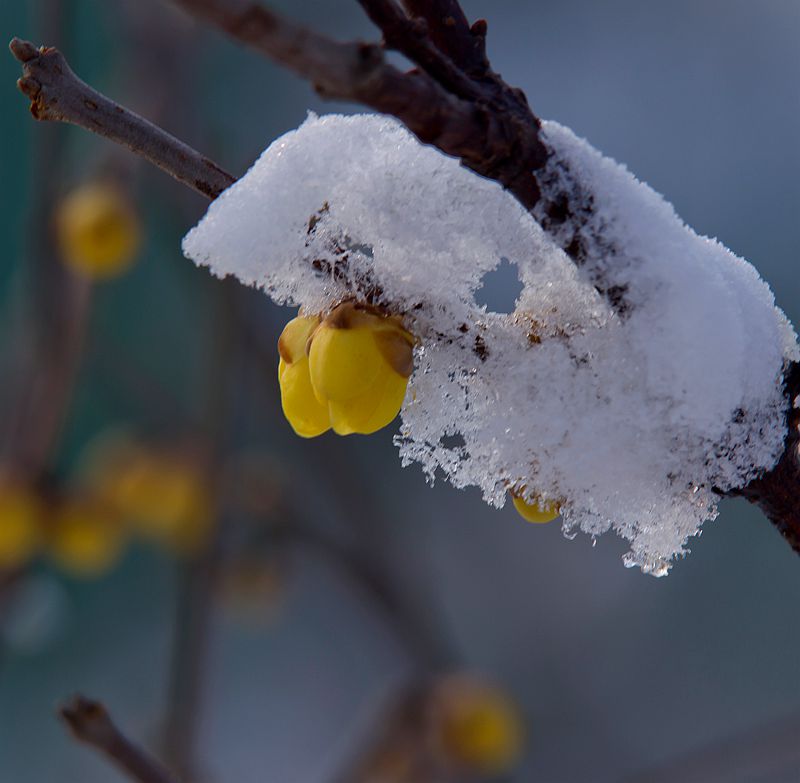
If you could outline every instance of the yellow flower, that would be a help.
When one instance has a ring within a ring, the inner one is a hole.
[[[56,214],[57,234],[63,259],[68,266],[92,279],[115,277],[124,272],[133,261],[140,242],[141,231],[138,219],[129,201],[120,189],[108,183],[92,182],[78,187],[68,194],[58,206]]]
[[[526,521],[534,523],[547,523],[557,518],[560,514],[560,503],[555,501],[543,502],[535,499],[531,502],[526,501],[515,492],[512,492],[512,501],[514,506],[517,511]]]
[[[124,436],[107,437],[92,448],[88,462],[88,478],[92,492],[129,523],[137,532],[180,555],[193,555],[198,553],[208,541],[213,529],[213,500],[199,467],[186,455],[146,447]]]
[[[131,465],[119,484],[117,498],[120,510],[125,512],[140,532],[170,549],[177,554],[188,555],[196,554],[206,546],[213,530],[213,501],[198,471],[190,464],[161,455],[146,455],[139,461]]]
[[[0,571],[11,570],[25,566],[37,552],[42,539],[41,524],[42,509],[39,501],[35,494],[26,487],[7,482],[0,485]]]
[[[398,318],[383,315],[346,302],[337,308],[324,320],[305,317],[296,318],[288,324],[279,341],[281,360],[279,368],[283,410],[296,432],[306,437],[320,434],[330,427],[338,434],[370,434],[387,425],[396,417],[402,404],[413,365],[413,337],[403,328]]]
[[[505,692],[475,676],[460,674],[449,676],[437,685],[434,695],[433,712],[436,745],[449,763],[457,768],[489,776],[507,773],[520,759],[524,742],[524,728],[518,708]]]
[[[51,520],[48,545],[51,556],[60,567],[76,576],[91,578],[99,576],[110,570],[117,562],[123,550],[128,535],[119,518],[98,502],[84,498],[71,498],[64,501]]]

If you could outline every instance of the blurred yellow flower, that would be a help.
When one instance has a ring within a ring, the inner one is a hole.
[[[473,675],[459,674],[444,678],[435,688],[432,713],[436,744],[448,763],[457,768],[482,775],[497,775],[509,772],[520,759],[524,742],[524,729],[522,719],[517,706],[504,691]]]
[[[0,571],[11,570],[25,566],[37,553],[42,541],[42,511],[41,504],[35,493],[23,485],[9,481],[0,482]]]
[[[66,195],[57,208],[56,217],[57,235],[62,256],[65,263],[78,272],[93,279],[110,278],[121,274],[132,264],[140,243],[141,230],[138,218],[129,200],[121,189],[109,183],[97,181],[81,185]]]
[[[370,434],[389,424],[397,415],[404,399],[409,377],[413,369],[413,338],[402,326],[399,318],[385,315],[350,303],[344,303],[336,308],[323,320],[305,317],[296,318],[288,324],[279,341],[281,360],[279,368],[283,410],[296,432],[306,437],[320,434],[330,427],[338,434]]]
[[[212,530],[213,514],[213,498],[198,464],[186,454],[147,447],[125,436],[110,437],[106,436],[91,450],[88,468],[88,481],[92,491],[126,520],[135,531],[180,555],[195,555],[206,545]]]
[[[81,498],[66,498],[53,514],[48,527],[48,547],[50,555],[59,566],[73,575],[88,578],[98,577],[109,571],[119,560],[127,540],[127,531],[122,522],[109,508],[95,499]]]

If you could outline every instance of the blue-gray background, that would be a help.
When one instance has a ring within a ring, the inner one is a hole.
[[[390,544],[394,571],[426,606],[465,664],[489,673],[518,697],[531,727],[529,750],[515,781],[617,781],[677,763],[682,757],[705,758],[709,772],[697,780],[797,781],[800,777],[798,756],[761,738],[800,724],[800,561],[754,507],[728,501],[667,579],[656,580],[622,568],[623,544],[613,538],[565,540],[556,526],[523,525],[510,508],[494,513],[472,492],[426,486],[418,469],[401,470],[386,430],[371,439],[335,441],[329,447],[378,498],[385,513],[371,521]],[[489,52],[496,70],[525,90],[537,114],[564,122],[664,194],[694,229],[720,240],[758,267],[793,322],[800,322],[797,215],[800,204],[800,4],[793,0],[464,0],[467,15],[489,19]],[[323,781],[357,740],[374,701],[408,666],[390,631],[334,569],[311,557],[298,560],[277,617],[258,627],[243,626],[216,611],[200,752],[209,781]],[[166,557],[138,547],[114,573],[100,582],[81,584],[59,578],[66,608],[63,628],[45,648],[5,660],[0,675],[0,783],[118,780],[104,764],[66,740],[51,713],[61,697],[80,689],[104,699],[132,732],[145,739],[154,736],[162,709],[175,588],[174,568]],[[198,391],[214,325],[207,276],[180,258],[179,237],[202,214],[203,204],[159,174],[148,174],[142,189],[149,236],[137,269],[98,291],[93,327],[111,334],[122,355],[131,355],[190,405]],[[239,174],[272,139],[301,122],[307,109],[329,111],[303,82],[199,28],[183,67],[185,95],[174,99],[170,126]],[[13,283],[25,263],[30,170],[41,132],[14,86],[19,66],[8,56],[0,59],[0,163],[3,323],[17,289]],[[137,75],[126,33],[131,4],[82,0],[62,45],[80,76],[145,111],[154,70]],[[268,450],[304,479],[302,499],[324,526],[338,527],[340,512],[305,467],[316,444],[295,440],[258,386],[241,389],[238,440]],[[85,369],[60,459],[67,465],[94,431],[135,416],[91,361]],[[354,1],[283,2],[274,4],[338,36],[374,35]],[[11,0],[0,7],[0,32],[40,40],[44,3]],[[109,146],[76,131],[69,136],[74,175]],[[259,307],[266,343],[270,345],[290,313]],[[745,748],[753,767],[726,768],[725,759]],[[165,12],[157,1],[135,3],[152,20]],[[800,729],[784,743],[800,747]]]

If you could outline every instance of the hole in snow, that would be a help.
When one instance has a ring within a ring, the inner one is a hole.
[[[465,445],[465,441],[463,437],[459,432],[454,434],[445,435],[440,438],[440,446],[449,450],[457,450],[463,448]]]
[[[476,291],[475,296],[476,303],[480,306],[485,306],[488,311],[506,314],[514,311],[516,301],[522,290],[523,286],[519,278],[517,265],[512,263],[504,256],[497,267],[483,276],[481,288]]]

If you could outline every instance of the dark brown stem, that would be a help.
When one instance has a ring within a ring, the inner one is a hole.
[[[78,695],[59,709],[59,714],[75,739],[88,745],[103,754],[130,778],[139,783],[178,783],[178,779],[171,774],[165,766],[127,738],[115,725],[105,707],[100,703]]]
[[[786,540],[795,552],[800,553],[800,407],[794,407],[795,400],[800,404],[800,364],[792,363],[786,374],[787,420],[788,433],[783,454],[775,467],[762,477],[753,481],[741,490],[733,491],[732,495],[741,496],[758,506]]]
[[[479,99],[484,91],[459,68],[455,64],[444,52],[434,45],[428,35],[427,24],[421,19],[410,19],[393,0],[358,0],[370,18],[383,32],[385,45],[402,53],[430,74],[439,84],[460,97],[470,99]]]
[[[487,74],[489,66],[485,51],[486,21],[479,20],[471,26],[457,0],[401,0],[410,15],[424,19],[428,27],[430,37],[434,44],[454,62],[472,76],[481,77]]]
[[[77,125],[122,145],[148,160],[180,181],[209,198],[215,198],[235,181],[234,177],[190,147],[154,124],[114,102],[88,86],[75,75],[60,52],[52,47],[37,48],[30,42],[14,38],[10,44],[10,50],[23,65],[23,76],[18,81],[19,88],[31,101],[31,112],[37,120],[61,121]]]

